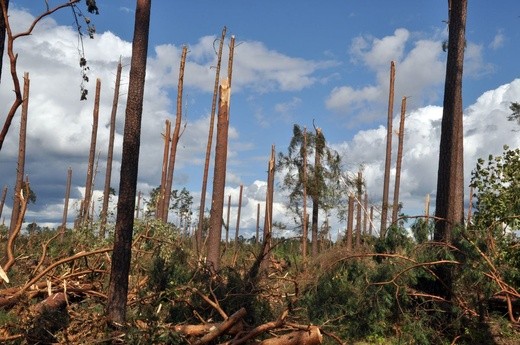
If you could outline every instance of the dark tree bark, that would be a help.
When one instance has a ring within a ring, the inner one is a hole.
[[[106,310],[108,323],[114,326],[123,326],[126,318],[126,307],[128,288],[128,279],[131,257],[131,247],[133,230],[136,190],[138,171],[141,125],[146,69],[150,18],[151,0],[137,0],[132,48],[132,55],[127,103],[126,108],[120,183],[114,244]]]
[[[356,249],[359,250],[361,245],[361,238],[362,206],[363,184],[363,180],[362,171],[359,171],[358,174],[356,185],[357,191],[357,200],[356,205],[357,209],[356,218],[356,228],[355,239]]]
[[[16,180],[14,195],[13,205],[10,224],[9,233],[10,237],[14,232],[15,228],[19,220],[21,205],[20,193],[23,187],[24,173],[25,168],[26,146],[27,120],[28,113],[29,91],[30,85],[29,74],[26,72],[24,75],[23,100],[20,126],[18,156]],[[27,199],[30,196],[26,196]]]
[[[467,0],[453,1],[449,0],[449,29],[447,61],[440,145],[435,215],[438,220],[435,225],[434,240],[441,242],[450,243],[452,239],[452,232],[454,228],[463,224],[464,220],[464,192],[463,169],[463,117],[462,88],[463,66],[465,43],[465,32],[467,12]],[[450,268],[444,265],[439,267],[436,273],[439,278],[437,293],[449,301],[452,294],[452,274]]]
[[[315,160],[314,164],[315,174],[315,180],[317,180],[317,185],[313,187],[318,189],[316,193],[313,193],[312,202],[312,214],[311,237],[311,246],[312,256],[315,257],[318,255],[318,221],[319,215],[320,197],[322,193],[320,189],[324,186],[324,182],[322,163],[322,156],[324,152],[325,148],[325,139],[320,128],[315,128],[316,132],[315,141]]]
[[[448,50],[441,134],[435,216],[444,220],[436,222],[434,240],[450,242],[453,227],[463,223],[464,218],[463,153],[463,117],[462,88],[463,66],[465,43],[465,32],[467,9],[467,0],[450,1],[449,30]]]
[[[380,237],[385,238],[387,222],[389,191],[390,170],[391,162],[392,136],[393,105],[394,99],[394,92],[395,70],[395,62],[393,61],[391,62],[390,73],[389,100],[388,105],[387,128],[386,156],[385,161],[385,166],[383,186],[383,195],[381,216]]]
[[[259,231],[260,213],[260,203],[258,203],[257,206],[257,214],[256,225],[256,229],[255,244],[258,244],[259,242]],[[0,211],[1,213],[1,208]]]
[[[222,31],[217,58],[217,62],[212,103],[208,136],[206,151],[204,170],[202,183],[200,204],[199,209],[199,220],[196,235],[197,252],[199,253],[202,248],[202,235],[204,219],[206,194],[210,160],[211,158],[211,151],[213,139],[214,123],[218,93],[220,73],[223,46],[226,33],[226,27],[224,27]],[[228,237],[226,237],[226,242],[227,244]],[[227,223],[229,229],[229,220]]]
[[[304,127],[303,136],[303,144],[302,148],[303,164],[303,203],[302,226],[302,260],[305,266],[307,259],[307,244],[308,240],[307,203],[307,134],[306,127]]]
[[[405,125],[406,103],[406,97],[403,96],[401,106],[400,123],[398,137],[398,149],[396,163],[395,183],[394,188],[394,196],[392,212],[392,224],[396,224],[398,214],[399,206],[400,182],[402,161],[403,155],[404,137]]]
[[[179,71],[178,86],[176,120],[174,130],[171,141],[170,155],[167,172],[167,177],[166,181],[164,198],[161,213],[163,222],[166,223],[168,220],[169,207],[172,190],[173,180],[177,148],[181,133],[182,111],[182,102],[183,86],[185,63],[187,52],[187,46],[183,46]]]
[[[8,190],[8,186],[6,184],[3,189],[1,198],[0,199],[0,218],[1,218],[5,201],[7,194]]]
[[[5,49],[6,31],[6,22],[3,13],[0,13],[0,84],[1,82],[2,73],[3,59],[3,54]],[[8,12],[9,2],[9,0],[3,0],[6,9],[6,13]]]
[[[107,158],[103,201],[101,215],[101,220],[99,236],[101,238],[105,238],[105,233],[108,214],[108,208],[110,197],[110,189],[113,157],[115,133],[116,118],[118,106],[121,75],[122,69],[121,61],[117,65],[115,88],[111,113],[110,126],[109,142]]]
[[[207,263],[210,270],[217,271],[220,267],[220,248],[222,229],[222,222],[224,195],[226,175],[229,117],[230,87],[226,79],[220,87],[219,107],[217,119],[217,130],[215,154],[215,159],[212,196],[212,205],[210,215],[210,227],[208,237]]]

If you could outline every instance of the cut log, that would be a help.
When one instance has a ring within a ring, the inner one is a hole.
[[[276,337],[267,339],[261,342],[260,345],[316,345],[322,343],[323,337],[318,327],[316,326],[310,326],[308,330],[302,330],[296,331]]]
[[[202,336],[210,332],[220,325],[219,323],[207,323],[209,324],[193,325],[177,325],[173,326],[173,331],[188,336]],[[229,329],[227,330],[226,334],[231,335],[235,335],[242,331],[243,331],[243,323],[239,322],[234,325]]]

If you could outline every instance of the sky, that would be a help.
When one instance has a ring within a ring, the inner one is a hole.
[[[165,1],[153,0],[143,116],[138,187],[145,197],[160,184],[164,123],[166,119],[175,122],[178,73],[182,47],[187,44],[188,50],[184,80],[183,121],[185,128],[180,140],[176,161],[173,189],[187,188],[194,198],[193,210],[197,218],[215,75],[217,40],[226,25],[227,31],[221,75],[226,75],[229,37],[235,35],[226,190],[226,195],[232,195],[231,230],[236,222],[239,186],[244,185],[240,227],[241,234],[248,239],[256,229],[257,203],[264,210],[268,158],[273,144],[278,152],[286,152],[294,123],[312,129],[314,125],[321,128],[330,146],[341,154],[343,171],[354,175],[362,166],[370,202],[380,208],[384,168],[390,61],[396,62],[394,129],[398,128],[401,98],[407,96],[403,170],[401,176],[401,200],[405,215],[422,215],[425,196],[431,194],[431,205],[435,205],[435,197],[446,56],[441,43],[447,39],[447,1],[367,1],[339,0],[319,1],[230,0],[223,2],[206,1]],[[135,1],[115,0],[110,2],[98,1],[100,15],[87,14],[83,1],[79,6],[97,29],[93,39],[83,36],[84,54],[89,66],[88,100],[80,101],[81,72],[79,64],[81,46],[70,9],[64,9],[41,21],[31,35],[15,40],[19,77],[29,71],[31,83],[28,122],[26,173],[37,196],[37,203],[29,206],[25,220],[46,227],[61,223],[68,166],[72,167],[73,175],[68,224],[72,223],[84,190],[91,135],[95,80],[101,79],[101,98],[97,148],[99,158],[95,184],[96,215],[101,204],[97,199],[103,188],[110,115],[117,63],[121,59],[124,66],[116,130],[115,159],[111,184],[117,192],[135,8]],[[513,131],[516,125],[507,121],[510,102],[520,101],[519,41],[520,7],[517,0],[496,1],[472,0],[468,6],[463,90],[465,147],[465,178],[467,186],[477,158],[501,153],[503,145],[520,147],[520,134]],[[1,220],[9,224],[16,170],[19,121],[19,112],[0,153],[0,186],[10,187]],[[14,33],[26,30],[30,22],[45,9],[45,1],[10,1],[10,19]],[[273,218],[288,225],[288,230],[278,234],[287,237],[294,226],[277,176]],[[2,124],[13,99],[12,84],[4,56],[0,96],[0,117]],[[333,235],[344,231],[345,223],[331,217]],[[209,210],[212,186],[209,182],[206,206]],[[63,1],[48,0],[52,8]],[[392,165],[392,178],[395,173],[395,156]],[[398,138],[394,135],[394,153]]]

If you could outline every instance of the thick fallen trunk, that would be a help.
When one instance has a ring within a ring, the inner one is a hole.
[[[198,345],[206,344],[212,341],[221,335],[224,334],[230,329],[245,316],[247,312],[245,308],[242,308],[232,315],[227,319],[218,325],[207,334],[194,343]]]
[[[207,334],[213,330],[221,324],[218,323],[206,323],[208,324],[194,325],[176,325],[173,327],[173,331],[190,337],[195,336],[203,336]],[[231,327],[226,333],[229,335],[235,335],[242,331],[243,331],[243,323],[237,323]]]
[[[276,337],[267,339],[261,342],[260,345],[316,345],[322,343],[323,337],[318,327],[316,326],[309,326],[308,330],[300,330],[296,331]]]

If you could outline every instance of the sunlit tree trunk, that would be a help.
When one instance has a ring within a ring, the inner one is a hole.
[[[263,271],[266,269],[271,249],[272,229],[273,223],[273,208],[274,188],[275,168],[276,164],[275,149],[275,145],[272,145],[271,150],[271,154],[268,166],[267,190],[266,193],[266,202],[264,222],[263,243],[263,247],[261,267]]]
[[[125,118],[125,123],[119,192],[119,196],[111,270],[107,299],[106,311],[108,323],[117,327],[121,327],[125,324],[128,287],[128,279],[131,257],[131,250],[138,169],[141,131],[141,125],[146,69],[150,18],[151,0],[137,0],[136,6],[132,54],[127,102]]]
[[[214,121],[216,110],[220,75],[221,61],[224,41],[226,33],[226,27],[224,27],[222,31],[217,58],[217,62],[212,103],[210,118],[210,123],[209,127],[204,169],[199,210],[199,219],[196,234],[196,246],[198,254],[202,249],[202,235],[204,220],[206,195],[208,174],[209,174],[209,167],[210,163],[214,129]],[[229,220],[227,223],[229,228]],[[228,239],[226,236],[226,244]]]
[[[220,248],[222,229],[222,222],[227,160],[228,133],[229,125],[229,115],[230,87],[226,78],[222,83],[220,87],[219,108],[217,119],[217,132],[215,154],[215,159],[213,183],[212,204],[210,215],[210,226],[208,238],[207,263],[210,270],[218,271],[220,267]]]
[[[155,219],[162,219],[162,214],[164,202],[166,182],[167,178],[168,163],[169,157],[169,152],[171,136],[171,122],[168,120],[166,120],[165,123],[164,143],[163,154],[162,173],[161,176],[160,191],[156,202],[155,209],[156,207],[155,214]]]

